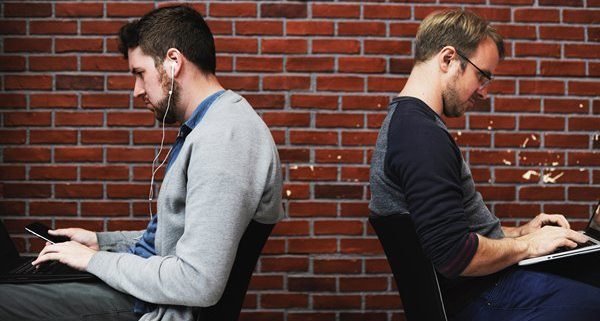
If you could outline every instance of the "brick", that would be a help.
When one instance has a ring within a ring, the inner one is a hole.
[[[102,17],[103,13],[103,3],[55,3],[55,15],[58,17]]]
[[[156,129],[158,130],[148,130],[144,129],[142,130],[135,130],[133,133],[133,145],[148,144],[160,144],[162,139],[162,130]],[[178,130],[172,129],[165,129],[165,134],[164,143],[168,146],[175,142],[176,137],[178,133]]]
[[[584,62],[570,62],[548,61],[542,61],[540,68],[541,75],[546,76],[569,76],[578,77],[585,76],[586,70]]]
[[[492,165],[507,165],[507,162],[510,162],[513,166],[515,163],[515,153],[512,151],[489,151],[471,150],[469,157],[469,163],[475,165],[479,164]]]
[[[560,44],[545,43],[527,42],[518,42],[514,44],[515,48],[515,56],[520,57],[545,57],[560,58],[561,54],[561,48]]]
[[[507,217],[523,217],[532,218],[541,213],[540,206],[539,204],[534,204],[512,203],[496,203],[494,206],[494,212],[496,216],[504,218]]]
[[[32,71],[66,71],[70,70],[72,71],[77,70],[77,57],[73,56],[33,56],[29,58],[29,69]]]
[[[598,18],[600,15],[600,10],[594,10],[590,9],[582,10],[578,10],[564,9],[563,12],[563,22],[570,23],[577,23],[588,24],[592,25],[600,23],[600,18]]]
[[[358,18],[360,15],[360,5],[332,4],[318,4],[314,3],[312,6],[312,18]]]
[[[81,143],[86,144],[129,144],[129,131],[123,130],[81,130]]]
[[[357,73],[380,73],[385,72],[386,68],[386,63],[385,59],[381,58],[375,58],[353,57],[343,57],[338,59],[338,69],[340,72]]]
[[[600,166],[600,152],[568,152],[568,165],[573,166]]]
[[[4,85],[6,90],[52,90],[52,76],[39,75],[35,76],[31,75],[4,75]]]
[[[288,57],[286,63],[285,67],[286,71],[293,72],[322,72],[333,71],[334,67],[334,59],[327,57]]]
[[[315,235],[363,235],[363,224],[361,221],[349,220],[337,220],[333,221],[314,221],[314,231]]]
[[[282,109],[285,104],[285,96],[281,95],[267,94],[246,94],[244,96],[255,109],[263,108],[268,109]]]
[[[547,151],[522,151],[519,153],[520,163],[522,165],[552,166],[563,165],[565,160],[564,153],[555,152]]]
[[[385,114],[370,114],[368,115],[367,116],[367,128],[378,129],[380,128],[386,116]]]
[[[309,264],[308,258],[304,257],[262,257],[260,260],[261,272],[283,272],[287,273],[292,272],[307,272]]]
[[[341,127],[344,128],[360,128],[364,126],[364,116],[361,114],[350,114],[328,113],[320,113],[316,115],[316,127],[331,128]]]
[[[257,9],[256,4],[252,3],[211,3],[209,7],[210,12],[210,16],[215,17],[256,17],[257,13]]]
[[[469,115],[469,127],[472,129],[487,129],[489,126],[493,129],[515,129],[516,124],[516,120],[514,116],[490,115]]]
[[[25,144],[27,138],[27,134],[26,130],[10,130],[0,129],[0,144]]]
[[[0,56],[0,71],[25,71],[25,57],[19,56]]]
[[[540,99],[518,98],[512,98],[494,97],[494,110],[500,112],[539,112],[541,109],[541,103]]]
[[[7,20],[3,21],[0,21],[0,30],[2,30],[2,34],[5,35],[24,35],[26,32],[26,22],[21,20],[12,20],[8,21]]]
[[[399,296],[395,295],[367,295],[366,298],[366,309],[396,309],[401,308],[402,304]],[[376,315],[372,318],[375,319],[378,314],[373,314]]]
[[[410,41],[383,40],[364,40],[364,49],[365,53],[370,54],[375,54],[398,55],[409,55],[413,52],[411,51],[412,45]]]
[[[152,113],[146,112],[112,112],[107,115],[107,126],[144,126],[146,127],[155,125],[155,119]]]
[[[600,49],[600,45],[584,44],[565,44],[565,56],[571,58],[600,58],[600,53],[597,51]]]
[[[77,216],[77,202],[53,201],[33,201],[29,203],[30,208],[29,209],[30,215],[41,216]]]
[[[320,149],[315,151],[315,159],[317,163],[362,163],[364,158],[364,154],[362,150],[354,149]]]
[[[305,127],[310,125],[310,114],[306,113],[275,112],[267,112],[262,115],[263,121],[270,127],[276,126],[295,127]]]
[[[258,53],[258,43],[257,39],[252,39],[237,37],[226,37],[228,38],[220,37],[216,37],[215,40],[215,47],[217,52],[222,53]]]
[[[569,131],[600,131],[600,122],[597,118],[583,117],[569,117],[568,121],[568,125]]]
[[[129,69],[127,61],[122,58],[122,56],[82,56],[81,59],[81,71],[123,71],[127,72]]]
[[[283,25],[281,21],[235,21],[235,31],[236,35],[283,35]]]
[[[103,42],[101,38],[55,38],[55,53],[81,52],[102,52],[103,48]]]
[[[219,72],[228,72],[233,71],[233,60],[231,56],[227,56],[217,55],[216,67],[216,71]]]
[[[525,133],[521,134],[517,133],[496,133],[494,141],[494,147],[505,147],[528,148],[539,148],[541,139],[539,135]]]
[[[263,90],[290,90],[301,89],[308,90],[310,87],[310,77],[300,76],[264,76],[263,81]]]
[[[287,35],[302,36],[318,36],[330,36],[334,34],[334,23],[329,21],[286,21],[286,31]]]
[[[537,34],[535,25],[517,25],[501,24],[497,24],[494,26],[500,34],[504,37],[508,39],[537,39]]]
[[[362,218],[367,216],[370,212],[368,206],[368,202],[359,202],[356,201],[352,202],[344,202],[340,204],[340,215],[343,217],[355,217]]]
[[[154,9],[154,5],[151,3],[135,2],[137,3],[106,3],[106,13],[107,17],[137,17],[142,16],[153,9]]]
[[[539,5],[546,6],[570,6],[579,7],[583,6],[583,0],[539,0]]]
[[[486,200],[495,200],[508,201],[515,200],[515,187],[511,186],[479,186],[478,189],[482,196]]]
[[[563,130],[565,127],[565,119],[561,117],[539,116],[519,116],[519,128],[527,130]]]
[[[16,126],[49,126],[51,123],[51,113],[47,112],[13,112],[4,115],[4,125],[9,127]]]
[[[59,181],[70,180],[77,180],[77,166],[61,166],[32,166],[29,170],[29,178],[32,180],[55,180]]]
[[[54,109],[59,108],[76,108],[78,105],[78,100],[76,95],[70,94],[30,94],[30,107],[35,108],[50,108]]]
[[[261,52],[264,53],[302,54],[306,54],[308,50],[307,40],[301,39],[262,39],[261,44]]]
[[[35,34],[52,35],[73,35],[77,34],[77,21],[45,21],[31,21],[29,29],[30,34],[35,35]]]
[[[0,200],[0,212],[1,210],[4,215],[25,215],[25,202],[18,201],[14,201]],[[3,222],[6,226],[8,221],[4,218]],[[23,229],[19,229],[20,232]]]
[[[259,80],[258,76],[219,76],[219,80],[222,85],[226,88],[233,90],[238,90],[242,91],[246,90],[253,91],[258,91],[259,85]]]
[[[232,21],[214,20],[209,19],[205,19],[213,35],[232,35],[233,33],[233,25]]]
[[[106,216],[110,217],[127,216],[129,215],[129,202],[99,201],[98,202],[92,201],[86,202],[81,202],[81,214],[86,217],[93,216]]]
[[[545,200],[553,200],[555,201],[560,200],[564,200],[564,187],[550,187],[542,186],[544,187],[532,186],[525,186],[520,189],[519,194],[519,199],[522,200],[538,201]]]
[[[568,149],[577,148],[581,148],[586,149],[589,145],[589,135],[559,134],[546,134],[544,137],[545,147],[552,148],[570,148]]]
[[[411,18],[411,9],[409,6],[387,5],[382,5],[365,5],[363,8],[363,17],[367,19],[392,19],[405,20]]]
[[[372,96],[360,95],[356,96],[352,95],[345,95],[342,99],[342,110],[386,110],[387,107],[390,100],[388,96]]]
[[[361,199],[363,196],[363,186],[359,185],[343,185],[318,185],[314,186],[314,190],[315,198],[320,199]]]
[[[266,18],[296,18],[307,18],[307,3],[276,3],[272,4],[268,3],[262,3],[260,9],[261,17]]]
[[[103,113],[97,112],[55,112],[55,126],[101,126],[103,123]]]
[[[56,88],[62,90],[102,90],[104,87],[104,78],[103,76],[65,75],[56,75]]]
[[[514,22],[553,22],[557,23],[560,19],[560,14],[559,10],[555,9],[535,9],[523,8],[519,8],[514,11]]]
[[[289,170],[289,179],[293,181],[335,181],[337,178],[337,168],[331,167],[311,166],[310,167],[300,166],[302,167],[295,166],[291,166]]]
[[[308,301],[309,297],[308,294],[288,293],[281,294],[261,294],[261,307],[269,309],[278,308],[308,308]],[[261,320],[265,320],[262,317]]]
[[[5,93],[0,93],[0,108],[22,108],[26,107],[26,104],[25,95],[21,94]]]
[[[129,180],[129,170],[128,166],[120,165],[102,165],[100,166],[80,166],[81,178],[83,180],[95,180],[102,181],[125,180]]]
[[[121,148],[113,147],[106,149],[106,157],[108,162],[126,162],[130,163],[135,162],[148,162],[152,160],[155,156],[153,148],[126,147]]]
[[[330,38],[332,39],[316,39],[312,40],[312,53],[346,53],[350,54],[353,53],[355,54],[360,52],[360,42],[357,40],[345,40],[336,39]]]
[[[452,135],[458,145],[462,147],[472,146],[485,147],[491,147],[491,135],[487,133],[472,133],[466,132],[468,133],[461,133],[461,135]]]
[[[293,201],[288,203],[288,214],[293,217],[316,217],[314,216],[323,217],[331,217],[336,216],[337,211],[335,203],[327,202],[309,201],[311,202],[297,202]]]
[[[544,113],[572,113],[587,114],[589,111],[589,104],[587,100],[579,99],[544,99]]]
[[[489,87],[488,92],[490,94],[515,94],[516,90],[515,81],[511,80],[503,80],[499,79],[501,80],[494,80]]]
[[[544,95],[542,94],[551,95],[564,95],[565,91],[565,85],[563,81],[545,80],[519,80],[520,88],[520,94],[537,94]]]
[[[107,195],[109,198],[122,199],[148,199],[148,185],[146,184],[138,185],[140,184],[107,184],[106,189]]]
[[[337,144],[338,140],[338,134],[334,131],[325,131],[303,130],[290,130],[290,143],[295,144],[306,144],[329,145],[333,145]]]
[[[236,70],[241,71],[246,71],[269,72],[281,72],[283,69],[283,58],[259,57],[238,57],[236,63]]]
[[[495,168],[494,171],[495,183],[509,183],[532,184],[536,184],[540,182],[541,174],[536,170],[537,175],[533,174],[523,177],[530,169],[528,168]]]
[[[501,62],[498,66],[497,70],[494,72],[498,75],[525,76],[532,76],[536,75],[536,62],[529,60],[507,60]]]
[[[500,8],[472,6],[466,9],[473,11],[476,14],[491,22],[507,22],[511,21],[511,12],[510,8]]]
[[[544,213],[551,213],[562,214],[569,218],[577,217],[582,218],[589,218],[593,209],[590,209],[590,206],[586,205],[568,204],[544,204]]]
[[[109,21],[96,21],[92,20],[88,21],[84,20],[80,22],[80,33],[83,35],[105,35],[112,36],[116,34],[119,30],[127,21],[117,21],[113,20]]]
[[[346,131],[342,133],[342,145],[347,146],[374,146],[378,135],[378,131],[372,131],[350,132]]]
[[[51,152],[49,148],[41,147],[25,147],[11,148],[5,147],[3,151],[3,155],[4,161],[10,163],[14,162],[41,163],[50,161]]]
[[[4,183],[4,198],[47,198],[51,196],[51,184],[27,183]]]
[[[102,161],[103,152],[101,148],[79,147],[56,147],[54,153],[54,160],[57,162],[98,162]]]
[[[362,270],[362,265],[361,260],[357,259],[346,259],[316,259],[313,261],[314,273],[317,274],[337,274],[342,273],[346,275],[351,274],[359,274]]]
[[[580,41],[584,40],[584,28],[580,27],[553,26],[553,27],[540,26],[539,30],[540,38],[546,40],[580,40]]]
[[[360,77],[350,76],[317,76],[317,90],[322,91],[343,91],[352,92],[363,91],[364,87],[364,79]]]
[[[288,184],[284,184],[283,193],[283,198],[286,199],[308,199],[310,195],[309,185],[305,183],[290,183]]]
[[[49,3],[41,3],[23,2],[18,3],[4,3],[4,17],[48,17],[52,15],[52,5]]]
[[[382,254],[383,250],[378,239],[357,238],[359,239],[341,239],[340,248],[341,246],[341,253],[348,254],[359,254],[363,255]]]
[[[385,36],[386,30],[385,23],[381,22],[339,22],[338,25],[338,34],[344,36]]]
[[[385,77],[372,76],[368,78],[368,85],[367,92],[389,92],[398,93],[404,86],[406,82],[407,78]]]
[[[391,23],[390,26],[390,36],[414,38],[416,35],[419,25],[419,23],[409,22],[411,23],[403,22],[401,23]]]
[[[337,109],[338,103],[338,96],[312,95],[292,95],[291,100],[291,106],[295,108],[310,108],[333,109]]]
[[[305,236],[309,235],[310,228],[308,221],[285,221],[277,224],[273,230],[272,235],[275,236]]]
[[[30,144],[77,144],[77,130],[61,130],[53,129],[45,130],[41,129],[39,130],[30,130]]]
[[[335,253],[337,250],[337,240],[330,238],[295,238],[291,239],[288,239],[288,252],[291,254],[305,254],[312,253],[310,254],[323,253]],[[293,291],[295,287],[291,285],[292,280],[288,278],[288,288]]]
[[[600,82],[594,82],[574,81],[568,81],[568,90],[570,95],[585,96],[596,96],[600,89]]]

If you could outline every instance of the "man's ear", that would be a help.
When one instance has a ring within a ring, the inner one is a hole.
[[[439,67],[442,72],[446,73],[449,71],[451,63],[456,54],[456,51],[454,47],[450,46],[445,46],[445,47],[441,49],[437,55],[437,59]]]
[[[176,77],[179,73],[181,69],[183,62],[183,56],[179,50],[175,48],[170,48],[167,52],[164,63],[165,63],[165,70],[169,71],[169,76]]]

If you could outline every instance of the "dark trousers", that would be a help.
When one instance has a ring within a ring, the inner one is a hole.
[[[535,265],[527,268],[512,268],[492,287],[483,293],[457,315],[453,320],[484,320],[488,321],[500,320],[573,321],[594,321],[600,319],[600,258],[599,254],[594,254]]]
[[[89,321],[96,320],[136,320],[140,318],[133,313],[134,298],[130,296],[117,291],[102,282],[90,283],[84,283],[70,282],[68,283],[24,284],[0,284],[0,320],[15,320],[19,321],[34,320],[66,320],[70,321],[83,320]]]

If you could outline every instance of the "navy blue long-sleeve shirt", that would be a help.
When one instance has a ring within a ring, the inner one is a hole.
[[[371,166],[371,197],[370,209],[373,215],[409,214],[414,222],[417,234],[426,256],[431,260],[439,274],[443,275],[442,286],[444,291],[458,301],[450,304],[458,308],[478,287],[472,284],[472,279],[476,283],[486,278],[463,278],[459,276],[470,262],[478,248],[477,233],[490,238],[502,238],[503,234],[498,219],[487,209],[480,195],[475,189],[470,170],[462,158],[462,154],[440,117],[421,100],[410,97],[397,97],[390,104],[390,109],[380,131]]]

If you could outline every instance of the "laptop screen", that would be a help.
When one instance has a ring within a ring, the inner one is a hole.
[[[599,201],[593,213],[587,228],[586,233],[587,234],[598,240],[600,240],[600,201]]]

